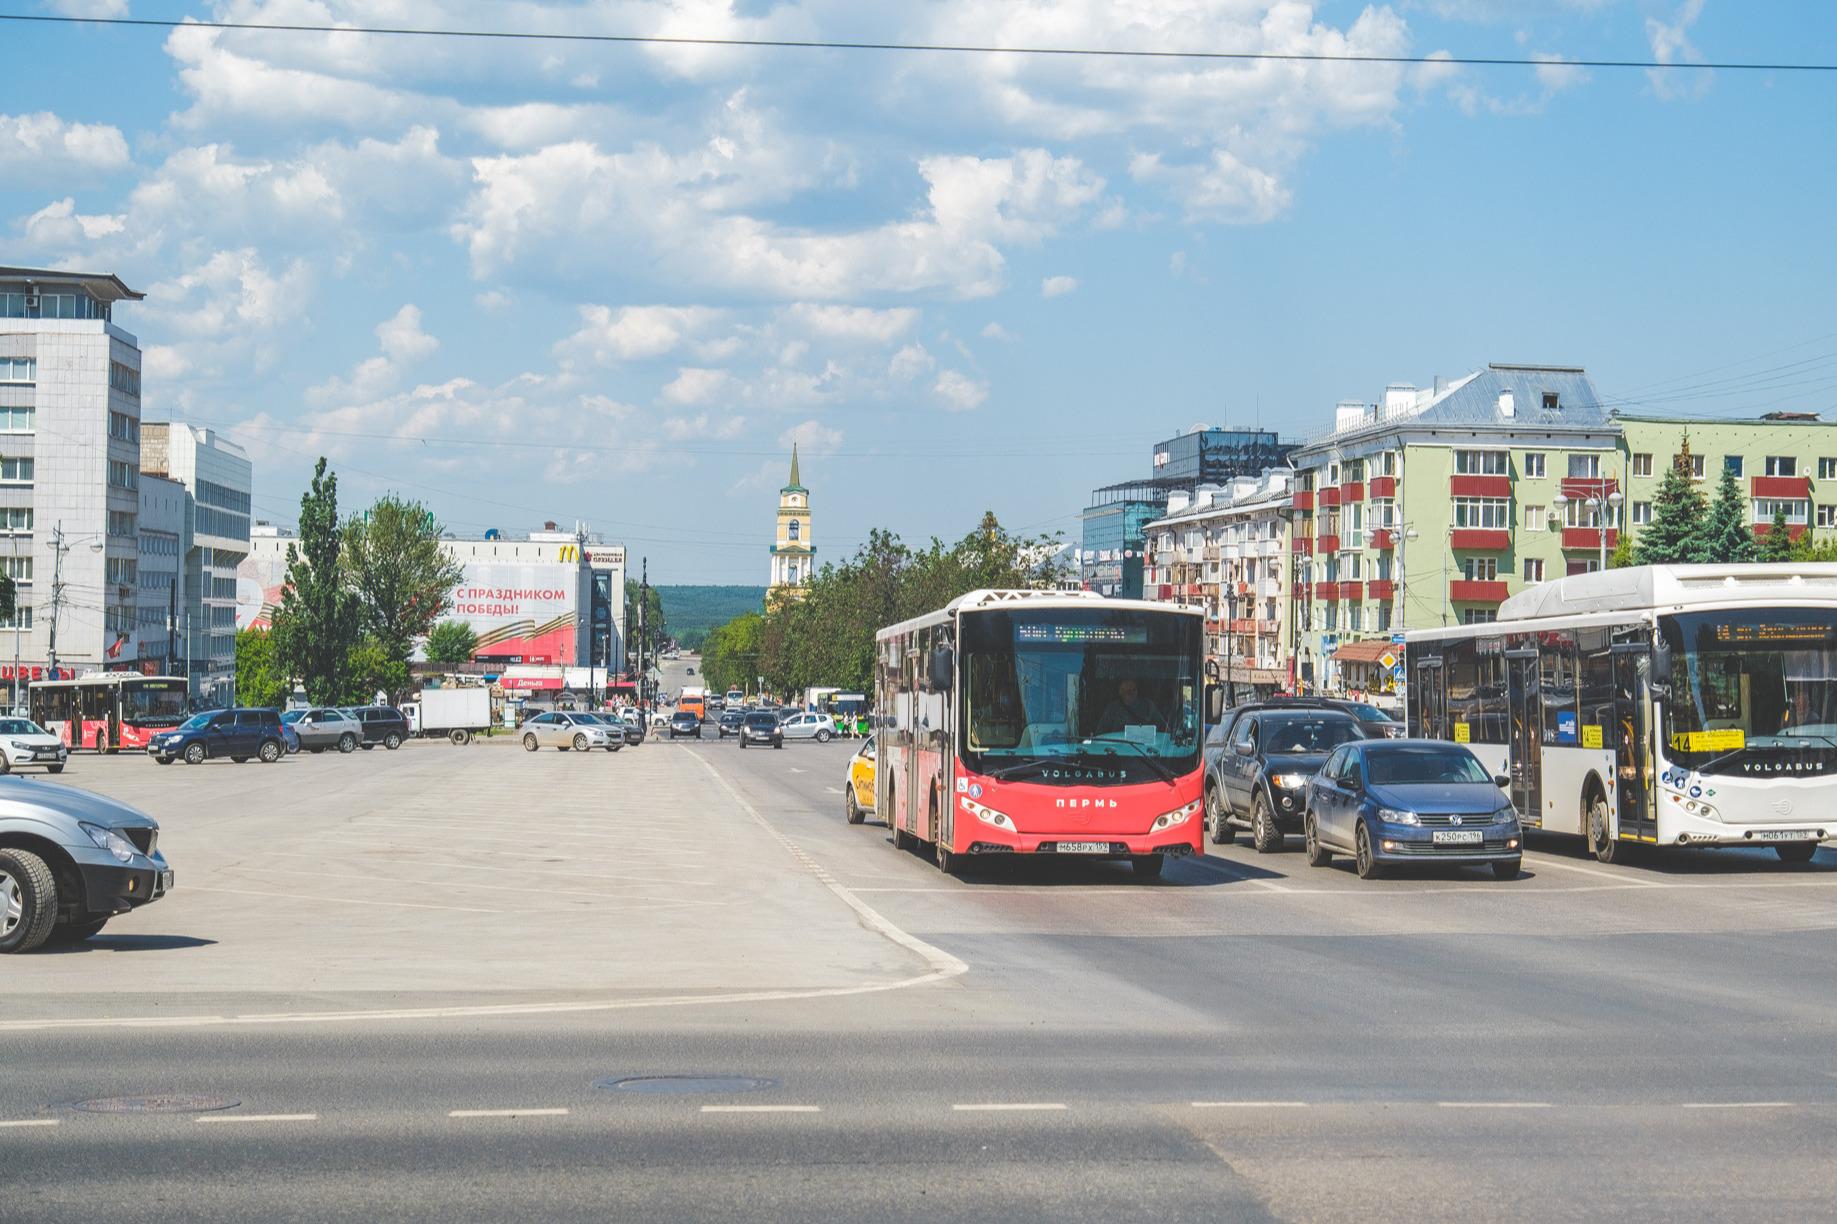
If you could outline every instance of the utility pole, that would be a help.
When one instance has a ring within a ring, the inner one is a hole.
[[[54,569],[52,587],[52,615],[49,629],[48,662],[49,679],[57,679],[57,629],[63,589],[61,581],[61,560],[65,552],[61,520],[54,526],[53,539]]]
[[[638,611],[638,681],[640,700],[640,709],[648,713],[648,703],[649,689],[646,662],[646,650],[647,642],[645,624],[648,601],[648,557],[641,558],[641,587]]]
[[[176,605],[177,575],[175,574],[169,585],[168,638],[168,649],[167,656],[169,672],[176,669],[178,660],[177,637],[177,610]]]

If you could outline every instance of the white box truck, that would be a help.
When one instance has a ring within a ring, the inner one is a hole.
[[[403,708],[414,734],[421,736],[444,736],[457,745],[465,745],[475,734],[484,733],[492,726],[492,703],[490,689],[480,686],[447,688],[427,688],[421,691],[419,702],[405,704]]]

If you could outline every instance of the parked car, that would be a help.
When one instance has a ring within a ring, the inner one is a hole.
[[[363,726],[346,711],[329,707],[312,707],[298,710],[291,710],[282,716],[284,726],[289,724],[297,736],[302,750],[313,753],[319,753],[333,748],[344,754],[356,751],[363,738]]]
[[[1286,834],[1301,833],[1306,785],[1335,747],[1366,737],[1362,727],[1350,714],[1317,703],[1301,704],[1274,702],[1240,706],[1215,730],[1206,750],[1206,822],[1214,843],[1229,844],[1235,840],[1237,823],[1248,826],[1259,853],[1282,850]]]
[[[1442,740],[1364,739],[1337,747],[1308,786],[1304,827],[1309,865],[1327,866],[1335,852],[1352,854],[1360,878],[1376,877],[1392,864],[1433,861],[1447,864],[1490,865],[1499,880],[1515,879],[1521,870],[1521,827],[1509,796],[1500,792],[1511,783],[1506,776],[1491,777],[1469,748]]]
[[[562,711],[550,711],[531,718],[523,724],[522,741],[525,751],[534,752],[543,747],[554,747],[564,751],[572,749],[584,752],[594,748],[616,751],[625,743],[622,728],[615,734],[613,729],[599,722],[593,714]]]
[[[571,717],[577,722],[585,720],[605,730],[609,742],[601,747],[610,752],[617,752],[627,744],[627,733],[623,721],[613,714],[599,711],[573,713]]]
[[[61,739],[29,719],[17,718],[0,718],[0,774],[25,766],[38,766],[53,774],[62,773],[69,755],[68,749]]]
[[[682,735],[692,735],[698,739],[702,737],[702,719],[695,712],[687,710],[679,710],[671,715],[668,726],[670,738],[674,739]]]
[[[848,824],[862,824],[867,813],[875,809],[876,738],[871,734],[850,759],[845,776],[845,814]]]
[[[1407,734],[1405,724],[1382,709],[1368,702],[1329,698],[1324,700],[1327,705],[1345,712],[1357,719],[1368,736],[1377,737],[1402,738]]]
[[[784,739],[812,739],[818,742],[827,742],[837,734],[835,723],[829,715],[808,712],[795,715],[783,723],[781,729]]]
[[[783,749],[783,731],[776,712],[761,710],[750,712],[746,715],[740,731],[739,746],[743,749],[750,745],[768,744],[776,749]]]
[[[281,730],[285,752],[290,756],[301,752],[301,742],[295,729],[283,713],[281,724]]]
[[[639,746],[643,744],[646,731],[642,712],[636,708],[627,708],[619,712],[618,718],[623,727],[626,746]]]
[[[159,826],[154,819],[123,803],[69,786],[11,777],[0,785],[0,953],[27,953],[48,942],[67,943],[95,936],[113,916],[159,899],[173,888],[173,872],[157,848]]]
[[[718,724],[719,737],[723,739],[731,735],[737,735],[746,716],[745,711],[738,709],[728,709],[721,714]]]
[[[379,744],[391,751],[398,749],[410,735],[410,725],[406,716],[400,711],[388,706],[362,706],[348,709],[344,711],[358,723],[360,730],[359,748],[370,750]]]
[[[279,712],[271,708],[237,708],[205,711],[191,717],[174,730],[155,734],[149,740],[146,752],[162,766],[181,758],[193,766],[206,760],[226,757],[239,764],[254,756],[264,763],[273,763],[286,754]]]

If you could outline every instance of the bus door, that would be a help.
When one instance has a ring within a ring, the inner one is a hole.
[[[1642,642],[1614,644],[1611,648],[1614,676],[1614,736],[1617,807],[1620,835],[1650,842],[1657,840],[1656,817],[1650,783],[1654,745],[1650,728],[1651,706],[1648,647]]]
[[[1541,766],[1541,710],[1538,687],[1539,652],[1534,647],[1506,649],[1508,736],[1512,801],[1523,824],[1541,828],[1540,780]]]

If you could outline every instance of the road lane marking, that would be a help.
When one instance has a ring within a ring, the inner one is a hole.
[[[845,793],[842,789],[834,787],[825,787],[826,792],[835,795],[841,795]]]
[[[703,1113],[816,1113],[821,1112],[821,1107],[813,1105],[702,1105],[699,1110]]]
[[[1550,1102],[1517,1101],[1441,1101],[1437,1102],[1438,1108],[1453,1109],[1540,1109],[1551,1108]]]
[[[795,767],[791,767],[789,772],[796,774],[803,774],[807,772],[806,770]]]
[[[194,1120],[200,1124],[246,1123],[315,1122],[320,1116],[315,1113],[295,1114],[242,1115],[230,1114],[220,1114],[200,1116]]]
[[[1265,1108],[1307,1108],[1309,1103],[1303,1101],[1257,1100],[1242,1100],[1238,1101],[1191,1101],[1191,1107],[1198,1109],[1231,1108],[1260,1109]]]
[[[1752,1108],[1769,1109],[1793,1108],[1795,1103],[1780,1101],[1744,1101],[1742,1102],[1694,1102],[1684,1103],[1681,1107],[1687,1109],[1748,1109]]]
[[[448,1112],[447,1117],[457,1119],[484,1118],[509,1118],[543,1116],[564,1116],[570,1113],[569,1108],[508,1108],[499,1109],[452,1110]]]
[[[59,1119],[23,1119],[21,1120],[0,1120],[0,1129],[55,1127],[61,1123]]]
[[[1034,1111],[1064,1111],[1068,1109],[1068,1105],[1061,1103],[958,1103],[951,1106],[953,1112],[1011,1112]]]
[[[1610,871],[1569,862],[1545,852],[1532,852],[1522,855],[1527,865],[1538,867],[1551,867],[1610,880],[1623,886],[1656,887],[1658,882],[1644,880],[1629,874]]]

